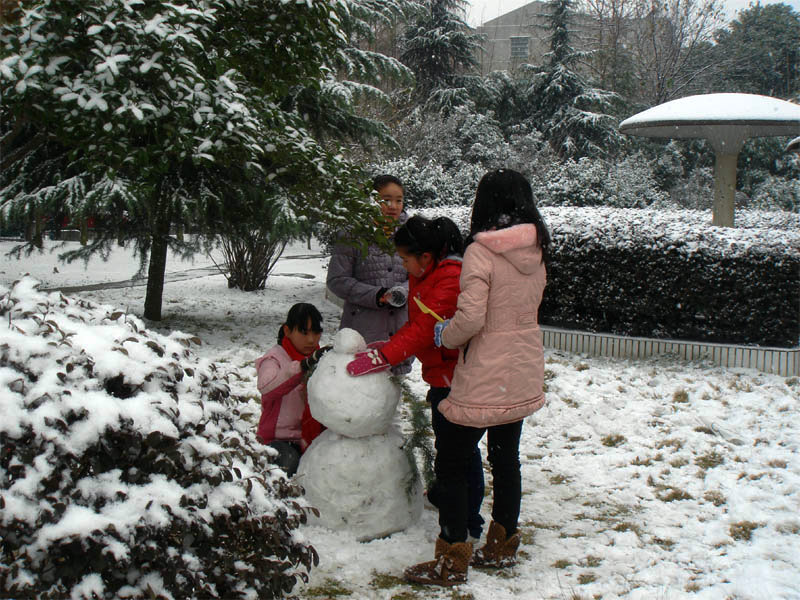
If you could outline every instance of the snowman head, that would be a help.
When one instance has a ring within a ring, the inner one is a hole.
[[[363,336],[354,330],[345,328],[335,334],[332,350],[322,357],[308,382],[309,407],[313,417],[328,428],[343,436],[354,438],[385,433],[390,426],[400,397],[400,388],[391,380],[389,371],[377,372],[357,377],[348,374],[346,368],[356,353],[367,349]]]

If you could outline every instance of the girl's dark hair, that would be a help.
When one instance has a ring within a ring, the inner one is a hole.
[[[394,176],[386,174],[376,176],[373,180],[373,188],[375,191],[379,191],[388,184],[392,183],[397,185],[401,188],[405,188],[404,187],[400,179]]]
[[[419,256],[426,252],[431,252],[436,263],[451,254],[463,255],[463,241],[461,233],[455,223],[447,217],[441,217],[431,220],[415,215],[399,228],[394,235],[393,239],[396,247],[400,247],[410,254]]]
[[[472,242],[475,234],[492,229],[501,229],[524,223],[530,223],[536,225],[538,242],[543,254],[543,261],[547,262],[551,238],[545,222],[537,208],[530,183],[521,173],[510,169],[499,169],[485,174],[479,182],[472,211],[468,243]]]
[[[302,333],[307,333],[310,319],[310,330],[316,333],[322,333],[322,316],[318,310],[313,304],[307,303],[297,303],[290,308],[285,323],[279,328],[278,337],[278,343],[281,343],[284,336],[283,325],[286,325],[291,330],[299,329]]]

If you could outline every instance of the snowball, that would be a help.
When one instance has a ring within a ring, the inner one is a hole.
[[[346,366],[353,358],[353,354],[343,352],[335,347],[336,351],[328,352],[322,357],[308,382],[308,400],[311,413],[314,418],[327,427],[342,435],[350,437],[360,437],[384,433],[391,424],[400,396],[400,389],[390,378],[390,371],[385,371],[354,377],[347,373]],[[350,331],[356,334],[363,345],[363,338],[352,330],[344,329],[337,334],[336,341],[345,340],[345,347],[356,338],[348,334],[341,336],[342,332]]]
[[[397,431],[391,429],[383,434],[354,439],[326,430],[315,440],[302,456],[296,476],[297,481],[303,486],[308,503],[320,510],[320,517],[309,515],[310,523],[324,526],[331,529],[352,531],[359,541],[367,541],[403,530],[420,518],[422,507],[422,483],[415,473],[403,448],[403,438]]]
[[[351,356],[358,352],[366,350],[366,343],[362,335],[354,329],[344,328],[338,331],[334,338],[333,346],[333,351],[338,353],[350,355]]]

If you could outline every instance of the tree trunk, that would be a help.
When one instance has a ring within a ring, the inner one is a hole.
[[[158,196],[155,202],[156,210],[155,218],[153,219],[152,242],[148,271],[148,276],[144,312],[144,318],[156,321],[161,321],[162,299],[164,284],[170,222],[169,205],[161,196],[159,187]]]
[[[88,244],[89,235],[88,230],[88,219],[82,216],[80,219],[80,245],[85,246]]]
[[[42,216],[41,216],[38,204],[34,204],[33,211],[33,224],[32,241],[35,246],[40,249],[43,248],[43,231]]]

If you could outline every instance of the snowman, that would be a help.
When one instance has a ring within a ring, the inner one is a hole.
[[[385,370],[355,378],[347,374],[346,367],[356,353],[367,349],[364,339],[357,331],[345,328],[339,331],[334,338],[333,349],[321,358],[308,382],[308,401],[312,416],[328,428],[303,453],[295,478],[303,485],[308,502],[319,510],[319,516],[310,515],[310,522],[332,529],[353,531],[359,541],[367,541],[403,530],[419,518],[422,510],[422,485],[403,448],[404,440],[392,423],[401,392]]]

